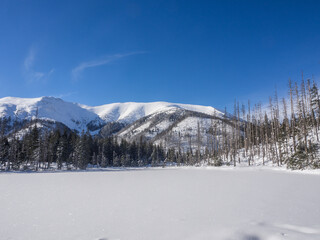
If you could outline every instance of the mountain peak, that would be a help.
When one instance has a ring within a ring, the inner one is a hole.
[[[64,101],[60,98],[59,98],[51,96],[42,96],[41,99],[43,101]]]

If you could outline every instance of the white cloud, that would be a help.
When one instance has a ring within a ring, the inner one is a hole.
[[[101,59],[85,62],[82,63],[77,66],[71,71],[72,77],[73,80],[77,80],[81,75],[82,72],[88,68],[90,68],[104,65],[109,64],[109,63],[125,57],[138,54],[141,54],[146,53],[141,51],[142,52],[134,52],[123,54],[118,54],[107,56]]]
[[[55,70],[53,69],[47,72],[41,72],[34,70],[34,65],[36,52],[34,48],[30,48],[29,52],[24,61],[23,68],[25,79],[30,83],[42,81],[46,81],[50,75],[54,73]]]
[[[53,97],[60,98],[65,98],[75,94],[77,94],[77,92],[65,92],[67,93],[56,94],[58,95],[53,95]]]

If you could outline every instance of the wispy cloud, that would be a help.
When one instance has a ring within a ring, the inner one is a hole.
[[[53,95],[53,97],[60,98],[65,98],[73,95],[79,93],[75,91],[73,92],[68,92],[55,95]]]
[[[97,59],[92,61],[84,62],[73,68],[71,72],[73,81],[74,80],[78,80],[82,73],[82,72],[88,68],[90,68],[105,65],[122,58],[127,57],[133,55],[142,54],[146,52],[140,51],[138,52],[132,52],[123,54],[119,54],[111,55],[105,57],[101,59]]]
[[[26,80],[30,83],[42,81],[46,81],[47,80],[49,76],[53,74],[55,70],[52,68],[50,71],[46,72],[42,72],[34,70],[34,65],[36,52],[34,48],[30,48],[29,52],[24,61],[23,68],[24,75]]]

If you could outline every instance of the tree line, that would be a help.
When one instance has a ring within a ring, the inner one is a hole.
[[[104,138],[91,136],[89,132],[83,132],[79,135],[77,132],[65,130],[62,134],[60,130],[50,131],[44,131],[40,129],[35,121],[29,128],[28,132],[20,139],[15,135],[9,139],[5,134],[1,134],[0,141],[0,168],[3,170],[33,170],[37,171],[51,169],[85,169],[89,166],[102,167],[121,167],[156,166],[163,164],[165,162],[166,154],[162,146],[157,146],[143,141],[130,143],[123,139],[119,141],[114,137],[110,137]]]

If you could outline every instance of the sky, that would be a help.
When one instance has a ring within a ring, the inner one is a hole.
[[[233,1],[229,0],[213,1],[172,0],[142,1],[111,0],[71,1],[30,1],[0,0],[0,96],[29,97],[52,96],[92,106],[116,102],[141,102],[162,101],[208,105],[221,109],[233,106],[234,100],[245,103],[249,99],[255,103],[268,101],[268,96],[273,95],[275,87],[281,97],[286,95],[288,78],[300,82],[302,71],[306,79],[313,77],[316,81],[320,81],[320,1],[271,0],[267,1]]]

